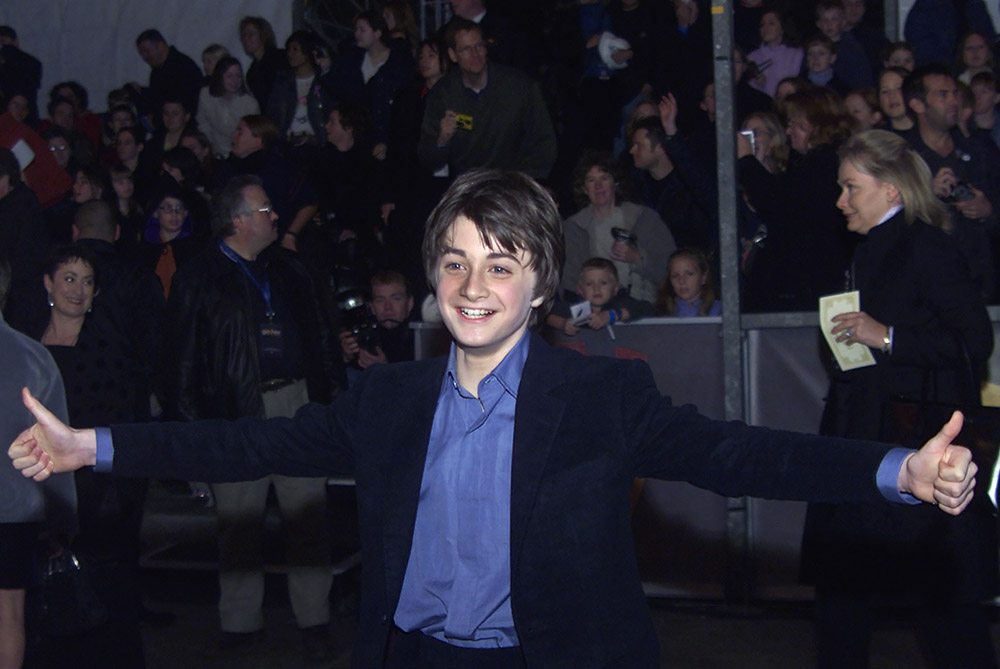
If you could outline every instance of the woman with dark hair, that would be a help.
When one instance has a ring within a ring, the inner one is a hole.
[[[383,6],[382,15],[388,31],[387,40],[390,48],[407,50],[415,56],[420,44],[419,33],[411,4],[405,0],[391,0]]]
[[[867,440],[885,439],[884,417],[890,401],[901,396],[925,403],[978,405],[979,383],[974,371],[988,360],[994,343],[989,317],[962,253],[945,230],[951,220],[942,202],[932,193],[930,169],[908,142],[889,131],[871,130],[855,134],[841,147],[838,180],[841,190],[837,203],[850,231],[863,236],[851,265],[851,287],[860,292],[860,310],[836,314],[824,326],[842,343],[867,348],[877,364],[833,373],[821,427],[823,434]],[[872,628],[878,606],[901,605],[913,613],[931,667],[996,667],[995,651],[988,629],[988,615],[981,603],[998,595],[996,519],[988,512],[972,506],[965,515],[941,523],[921,509],[889,504],[874,506],[812,504],[809,508],[803,542],[803,572],[816,587],[819,667],[867,667]]]
[[[278,71],[266,108],[266,115],[273,120],[282,134],[293,147],[305,145],[319,146],[324,136],[325,112],[330,107],[329,98],[320,82],[319,71],[315,57],[319,41],[316,35],[310,31],[300,30],[290,34],[285,43],[288,69]]]
[[[746,59],[755,64],[760,75],[750,83],[774,98],[779,82],[788,77],[796,77],[801,71],[804,54],[802,48],[790,46],[786,41],[785,20],[780,11],[775,9],[767,9],[761,16],[759,28],[761,43],[759,47],[747,54]]]
[[[258,16],[247,16],[242,18],[239,24],[240,41],[246,54],[252,58],[252,62],[246,73],[246,83],[261,109],[266,108],[277,73],[287,67],[286,57],[283,51],[277,47],[273,28],[265,18]]]
[[[244,83],[242,67],[237,59],[226,55],[218,60],[211,76],[209,85],[203,88],[200,93],[197,116],[198,126],[207,136],[212,145],[221,157],[227,157],[231,150],[231,136],[241,118],[247,115],[261,113],[256,99],[249,93]]]
[[[659,283],[666,274],[669,257],[677,247],[667,226],[653,209],[622,200],[620,183],[617,177],[617,161],[610,152],[588,151],[580,159],[574,172],[574,194],[582,210],[565,220],[566,268],[580,268],[589,257],[604,257],[614,262],[620,283],[632,298],[652,302],[656,300]],[[572,293],[576,290],[577,278],[575,270],[564,273],[562,284],[564,291]]]
[[[115,144],[118,131],[126,127],[133,127],[137,121],[134,107],[126,104],[117,104],[109,109],[102,132],[99,161],[105,168],[117,163],[117,155]]]
[[[37,666],[114,666],[143,668],[144,662],[139,622],[140,605],[137,568],[139,533],[146,480],[121,478],[87,469],[74,473],[80,529],[69,547],[88,564],[88,573],[96,593],[109,614],[107,622],[83,634],[48,639],[38,647]],[[65,387],[69,424],[75,428],[148,420],[148,398],[140,398],[137,365],[122,352],[127,349],[109,321],[91,313],[99,293],[98,258],[87,247],[73,245],[57,248],[51,255],[42,281],[48,296],[49,320],[35,336],[48,349],[61,373]]]
[[[843,228],[841,215],[834,205],[836,198],[837,147],[850,135],[854,122],[840,98],[829,89],[815,88],[790,95],[785,102],[789,142],[792,149],[784,173],[771,173],[753,153],[750,143],[742,134],[738,136],[738,177],[751,205],[767,226],[767,242],[757,256],[753,274],[747,284],[746,301],[748,309],[784,311],[816,310],[818,297],[844,290],[844,277],[857,237]]]
[[[199,173],[195,180],[196,188],[209,195],[212,188],[217,161],[213,145],[206,134],[198,130],[188,129],[181,137],[180,146],[189,150],[194,154],[198,161]],[[227,145],[231,147],[232,132],[226,138]],[[239,118],[234,125],[234,130],[239,122]]]
[[[396,94],[403,89],[413,75],[414,63],[409,49],[389,49],[389,32],[381,13],[368,11],[356,15],[354,22],[355,45],[343,53],[328,78],[327,87],[340,100],[364,107],[371,117],[373,154],[379,160],[385,159],[390,130],[391,105]]]

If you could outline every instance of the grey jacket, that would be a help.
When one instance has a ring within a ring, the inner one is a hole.
[[[22,403],[21,390],[25,385],[38,400],[64,422],[68,422],[66,402],[62,379],[54,361],[44,346],[8,326],[0,317],[0,388],[0,442],[7,447],[22,431],[34,424],[34,419]],[[55,474],[42,484],[23,477],[8,461],[0,465],[0,523],[48,522],[51,529],[71,533],[76,532],[76,491],[72,474]]]

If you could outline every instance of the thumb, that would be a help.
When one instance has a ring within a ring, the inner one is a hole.
[[[22,387],[22,399],[25,406],[33,416],[38,424],[43,427],[49,427],[58,420],[50,411],[33,396],[27,387]]]

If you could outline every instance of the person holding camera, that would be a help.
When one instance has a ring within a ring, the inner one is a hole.
[[[622,202],[620,184],[616,176],[617,162],[610,152],[589,151],[582,156],[574,171],[574,193],[582,209],[564,222],[567,267],[581,267],[589,257],[607,258],[614,263],[621,285],[627,288],[629,297],[650,302],[656,299],[658,283],[666,273],[669,256],[677,249],[673,236],[658,214],[651,208],[630,202]],[[562,289],[572,295],[577,289],[577,276],[567,271],[562,280]]]
[[[370,302],[358,306],[354,315],[349,310],[345,315],[339,337],[344,363],[357,370],[364,370],[373,365],[414,360],[414,347],[412,331],[407,325],[414,306],[414,301],[405,276],[397,271],[385,270],[375,274],[370,281]],[[348,373],[349,381],[353,374]]]
[[[1000,201],[1000,188],[996,179],[1000,164],[1000,156],[995,147],[980,138],[965,138],[957,128],[960,107],[957,82],[946,65],[932,64],[919,67],[904,80],[903,91],[906,106],[916,118],[916,126],[904,136],[930,167],[933,178],[931,185],[935,195],[946,203],[951,214],[952,234],[970,264],[977,289],[987,300],[996,293],[993,253],[1000,249],[1000,214],[994,205]]]

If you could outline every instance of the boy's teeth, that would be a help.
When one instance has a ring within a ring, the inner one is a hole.
[[[472,318],[480,318],[492,313],[492,311],[484,309],[461,309],[462,313],[466,316]]]

